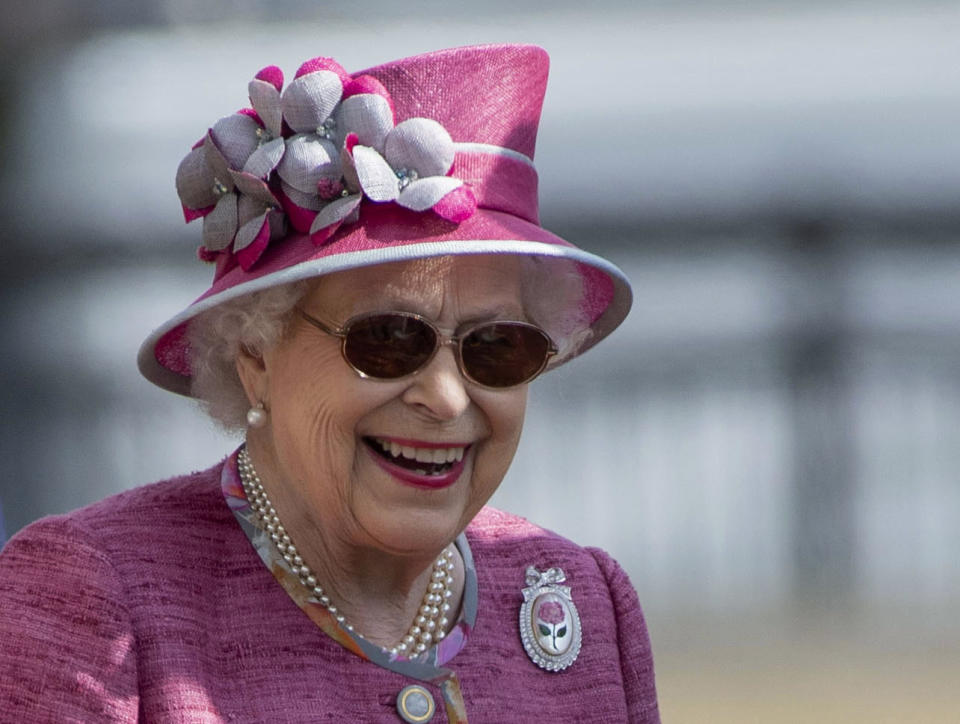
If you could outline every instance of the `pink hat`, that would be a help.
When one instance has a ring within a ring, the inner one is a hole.
[[[564,335],[575,341],[551,362],[553,368],[590,348],[622,323],[632,300],[629,284],[620,269],[539,227],[536,173],[532,160],[548,70],[548,56],[542,48],[525,45],[491,45],[438,51],[393,62],[351,75],[330,58],[318,58],[304,63],[284,90],[282,72],[273,65],[260,71],[248,86],[252,106],[218,121],[185,157],[177,172],[177,186],[187,221],[203,218],[202,259],[216,264],[213,285],[191,305],[153,332],[139,348],[138,368],[151,382],[176,393],[189,394],[191,371],[186,329],[191,318],[225,301],[266,288],[347,269],[405,260],[460,254],[508,254],[548,258],[575,269],[584,285],[575,309],[564,310]]]

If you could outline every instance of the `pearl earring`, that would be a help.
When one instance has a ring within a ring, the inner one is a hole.
[[[261,428],[266,422],[266,412],[262,402],[257,402],[257,404],[249,409],[246,415],[246,420],[249,427],[254,428]]]

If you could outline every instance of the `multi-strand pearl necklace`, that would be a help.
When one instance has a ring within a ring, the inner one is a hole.
[[[270,538],[293,573],[299,577],[300,583],[310,591],[312,599],[324,606],[341,626],[352,632],[353,627],[336,607],[318,582],[315,574],[304,562],[281,522],[273,505],[269,499],[245,446],[238,454],[238,468],[242,485],[247,499]],[[399,643],[389,649],[390,654],[415,655],[424,652],[432,643],[441,641],[446,634],[451,608],[454,562],[453,546],[447,546],[433,565],[432,574],[417,615],[406,634]]]

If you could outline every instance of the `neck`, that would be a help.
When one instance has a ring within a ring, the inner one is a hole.
[[[346,624],[368,640],[385,648],[400,646],[399,653],[415,653],[418,640],[410,634],[421,635],[413,627],[422,624],[422,631],[431,631],[426,643],[441,637],[452,627],[461,602],[464,576],[463,561],[452,544],[435,551],[404,553],[385,551],[371,544],[360,545],[332,535],[308,515],[280,481],[280,476],[269,463],[269,456],[258,456],[254,443],[248,451],[250,467],[241,477],[246,485],[251,476],[259,481],[266,496],[300,557],[323,592],[319,599]],[[444,591],[431,591],[429,586],[439,580],[448,584],[449,597],[443,597]],[[452,564],[452,570],[436,573],[441,554]],[[429,609],[431,604],[436,604],[431,617]],[[435,594],[432,600],[424,598],[431,593]]]

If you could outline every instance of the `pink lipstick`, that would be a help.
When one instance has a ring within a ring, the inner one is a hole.
[[[405,484],[428,489],[441,489],[453,485],[459,478],[464,468],[466,455],[470,445],[465,443],[441,443],[397,438],[365,437],[364,441],[378,465],[396,479]]]

